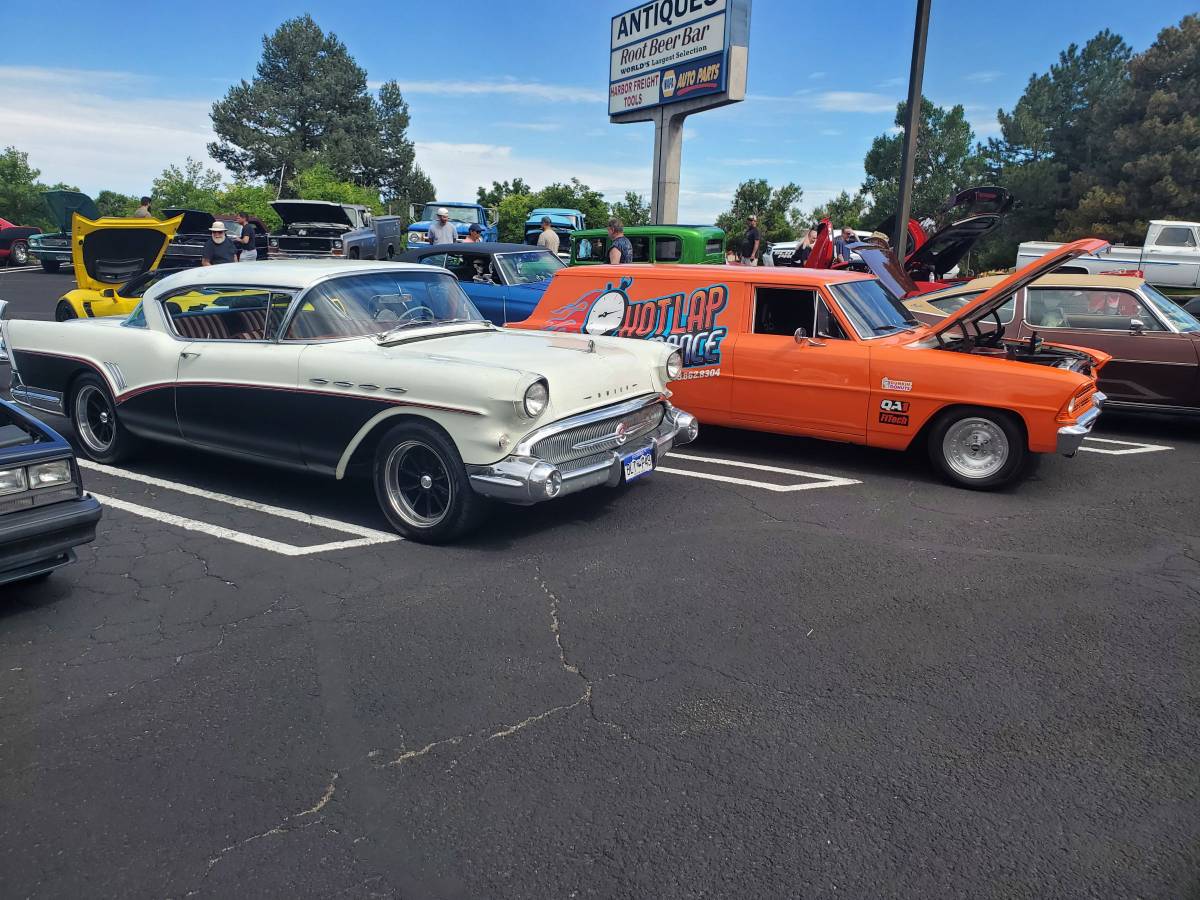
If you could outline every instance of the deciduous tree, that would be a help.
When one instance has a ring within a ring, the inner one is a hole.
[[[97,208],[102,216],[125,217],[130,216],[134,210],[138,207],[140,198],[105,189],[100,191],[95,198]]]
[[[17,224],[47,228],[51,225],[41,193],[44,188],[38,181],[41,172],[29,165],[27,154],[9,145],[0,155],[0,216]]]
[[[221,174],[205,167],[202,162],[188,157],[182,169],[174,164],[168,166],[153,180],[151,193],[155,210],[160,213],[165,209],[172,208],[193,209],[213,213],[221,212],[220,194],[222,187]]]
[[[824,218],[828,218],[835,230],[847,226],[857,230],[862,227],[868,201],[860,191],[852,195],[846,191],[842,192],[824,204],[818,206],[803,216],[799,224],[801,230],[812,228]]]
[[[650,224],[651,210],[650,205],[644,196],[634,191],[626,191],[622,200],[612,204],[611,209],[612,215],[621,219],[625,225],[643,225]]]
[[[759,230],[764,243],[772,242],[793,240],[795,236],[795,222],[799,221],[799,205],[803,196],[802,188],[790,182],[772,190],[766,179],[753,179],[740,183],[735,191],[730,209],[718,216],[716,224],[726,232],[730,246],[735,246],[741,235],[745,230],[748,216],[754,214],[758,216]]]
[[[477,202],[481,205],[488,208],[498,208],[506,197],[520,194],[531,195],[533,192],[529,185],[519,176],[510,181],[493,181],[490,189],[480,186],[477,190]]]
[[[365,205],[374,213],[383,212],[378,190],[361,186],[339,178],[332,168],[323,163],[318,163],[298,173],[291,181],[291,193],[296,197],[312,200],[324,200],[339,203]]]

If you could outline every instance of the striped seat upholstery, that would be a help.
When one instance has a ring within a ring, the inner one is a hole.
[[[176,329],[181,336],[196,340],[263,340],[267,317],[267,309],[230,310],[193,312],[171,317]]]

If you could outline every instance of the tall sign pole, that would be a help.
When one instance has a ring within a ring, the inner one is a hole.
[[[922,85],[931,4],[931,0],[917,0],[916,20],[909,83],[907,106],[907,120],[905,128],[896,218],[896,230],[893,242],[897,258],[903,260],[906,254],[907,228],[910,216],[911,200],[919,126],[921,121]]]
[[[739,102],[745,98],[751,0],[653,0],[612,18],[610,36],[609,106],[610,123],[654,122],[655,132],[650,216],[655,224],[677,223],[684,121],[690,114]]]

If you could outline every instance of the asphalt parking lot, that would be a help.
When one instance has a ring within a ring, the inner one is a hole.
[[[388,531],[367,482],[336,483],[163,447],[118,470],[88,465],[85,482],[108,506],[96,542],[47,582],[0,593],[0,882],[5,896],[689,897],[1200,896],[1200,589],[1200,540],[1195,492],[1200,422],[1108,415],[1076,459],[1046,458],[1027,483],[989,495],[944,486],[917,456],[711,428],[650,479],[621,491],[593,491],[530,509],[501,508],[479,534],[453,548],[413,545]],[[71,275],[2,271],[0,293],[16,316],[49,318]]]

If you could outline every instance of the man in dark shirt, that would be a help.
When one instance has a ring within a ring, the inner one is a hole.
[[[742,264],[747,265],[757,265],[761,241],[757,217],[756,215],[749,215],[747,223],[747,229],[742,240]]]
[[[236,247],[235,242],[226,237],[226,225],[220,221],[215,221],[211,227],[209,237],[203,249],[201,263],[203,267],[223,263],[230,263],[235,261]]]
[[[236,219],[241,228],[241,233],[237,239],[239,255],[238,262],[253,261],[257,259],[256,237],[257,233],[255,226],[250,220],[246,212],[237,212]]]

